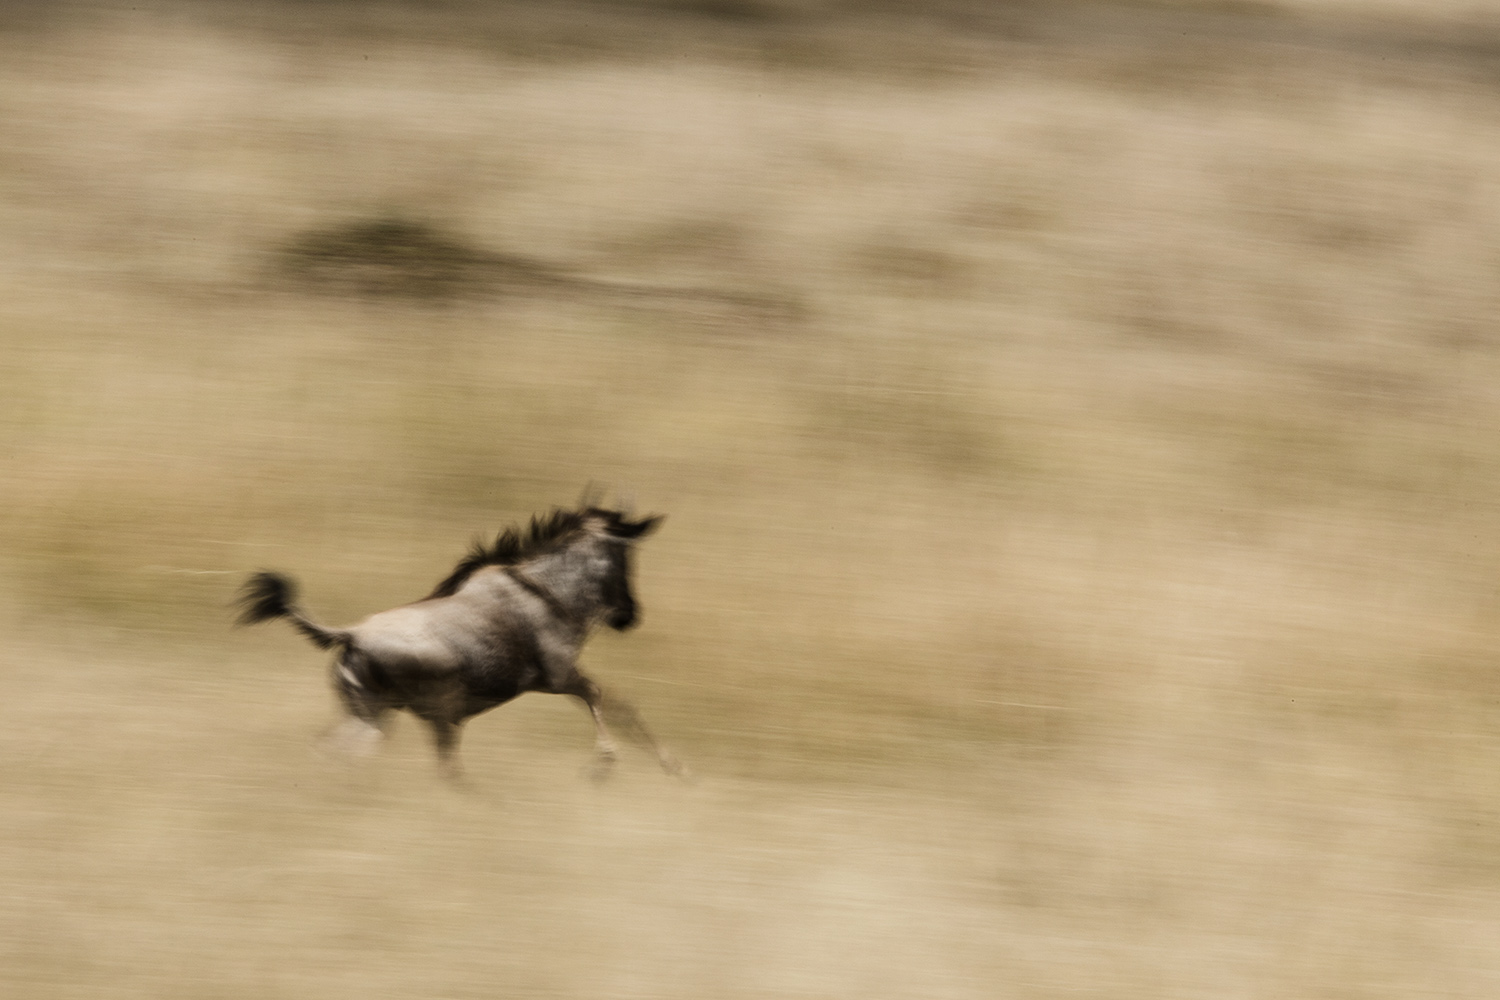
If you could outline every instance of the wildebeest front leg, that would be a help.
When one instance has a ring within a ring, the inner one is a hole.
[[[595,780],[601,780],[608,776],[618,757],[616,745],[605,723],[603,712],[603,698],[599,687],[592,681],[576,671],[558,693],[569,694],[582,700],[589,709],[596,731],[596,751],[597,759],[592,775]]]
[[[424,718],[432,734],[441,769],[447,777],[457,779],[463,777],[457,756],[459,725],[445,718],[429,716]]]
[[[688,770],[672,753],[659,743],[636,709],[628,702],[613,696],[602,699],[601,709],[634,740],[648,749],[655,755],[663,771],[670,775],[685,778],[691,777]]]

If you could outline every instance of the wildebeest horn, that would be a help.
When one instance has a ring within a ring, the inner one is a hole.
[[[604,490],[593,480],[588,480],[580,496],[579,505],[581,510],[597,506],[601,502]]]
[[[634,508],[634,492],[628,492],[620,495],[619,504],[619,512],[624,519],[628,519],[632,516]]]

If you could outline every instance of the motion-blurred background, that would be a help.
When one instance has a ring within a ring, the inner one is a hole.
[[[1460,0],[1037,3],[970,0],[634,0],[6,3],[0,14],[0,993],[25,998],[653,998],[1490,998],[1500,993],[1500,672],[1500,333],[1500,12]],[[592,735],[585,714],[564,699],[529,696],[467,727],[468,794],[438,782],[423,732],[405,723],[375,761],[352,767],[318,754],[318,735],[336,718],[323,657],[281,626],[230,632],[228,602],[246,572],[270,566],[296,575],[313,615],[336,624],[424,595],[477,535],[574,499],[592,478],[670,517],[638,555],[642,629],[596,639],[584,659],[599,680],[633,699],[699,778],[683,786],[634,754],[603,787],[584,779]]]

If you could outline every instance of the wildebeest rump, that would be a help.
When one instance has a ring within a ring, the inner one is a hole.
[[[441,764],[455,774],[458,727],[467,719],[530,691],[573,695],[587,704],[594,721],[601,769],[613,762],[617,751],[605,722],[605,711],[655,751],[664,769],[675,774],[681,767],[651,736],[629,705],[603,696],[599,686],[580,672],[576,660],[585,641],[598,622],[622,631],[636,624],[638,613],[631,587],[631,548],[661,522],[660,516],[634,521],[624,512],[585,504],[576,510],[559,510],[532,520],[528,530],[507,529],[490,545],[478,544],[425,599],[373,615],[349,628],[328,628],[309,619],[297,606],[293,582],[272,571],[254,574],[241,591],[239,625],[284,618],[321,649],[339,649],[332,680],[349,717],[339,729],[344,742],[367,750],[381,737],[389,712],[406,708],[431,728]]]

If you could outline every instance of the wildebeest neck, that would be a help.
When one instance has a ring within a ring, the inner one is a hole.
[[[605,599],[608,589],[603,578],[613,567],[602,542],[592,537],[584,536],[560,549],[506,569],[507,573],[525,589],[544,602],[554,615],[564,622],[586,628],[605,612],[612,610]]]
[[[503,571],[521,587],[543,602],[557,619],[569,624],[586,625],[584,620],[546,585],[534,579],[524,570],[519,567],[504,567]]]

